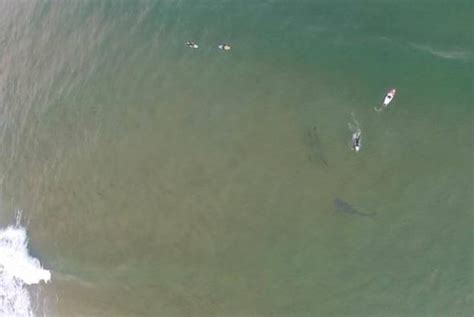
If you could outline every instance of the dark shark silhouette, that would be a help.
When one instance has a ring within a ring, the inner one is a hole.
[[[308,131],[305,137],[306,142],[310,148],[309,158],[312,162],[313,161],[317,158],[327,167],[328,167],[328,163],[324,154],[324,153],[320,139],[315,125],[313,128]]]
[[[335,198],[334,202],[335,206],[335,211],[338,212],[361,216],[364,217],[369,217],[373,218],[376,214],[377,213],[369,213],[361,212],[356,209],[350,205],[350,204],[339,198]]]

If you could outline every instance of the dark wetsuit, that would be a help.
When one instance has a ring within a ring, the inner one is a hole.
[[[360,134],[354,138],[353,143],[353,148],[356,148],[360,146],[360,140],[361,136]]]

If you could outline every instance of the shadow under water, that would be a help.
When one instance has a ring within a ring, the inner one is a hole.
[[[369,213],[361,212],[356,209],[348,203],[343,200],[339,198],[335,198],[334,202],[335,206],[335,211],[337,212],[360,216],[365,217],[371,217],[371,218],[375,217],[376,213]]]
[[[308,156],[310,161],[314,162],[316,161],[320,161],[327,167],[328,167],[328,163],[323,150],[320,138],[319,137],[316,126],[314,126],[306,133],[305,138],[305,142],[308,146],[309,147],[309,151]]]

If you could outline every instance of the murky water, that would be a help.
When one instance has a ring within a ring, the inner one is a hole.
[[[147,1],[138,3],[123,1],[17,2],[0,0],[0,147],[1,197],[0,222],[12,224],[16,210],[23,209],[23,224],[28,229],[32,254],[52,273],[52,282],[33,291],[32,308],[37,315],[72,316],[468,316],[473,309],[472,248],[472,156],[472,8],[468,0],[426,5],[424,1],[407,2],[275,1]],[[397,87],[397,94],[391,106],[380,113],[374,111],[390,87]],[[351,128],[356,122],[363,133],[361,152],[351,151]],[[359,212],[376,215],[368,218],[349,212],[336,212],[335,198],[343,201]],[[216,49],[223,41],[233,45],[229,53]],[[192,39],[201,46],[194,51],[183,44]]]

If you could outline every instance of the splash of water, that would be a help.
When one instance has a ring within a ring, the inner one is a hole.
[[[26,285],[31,285],[40,283],[41,281],[48,282],[51,277],[51,273],[47,270],[43,269],[38,259],[34,258],[30,256],[27,248],[28,242],[25,228],[19,225],[21,214],[17,215],[17,225],[0,230],[0,316],[11,317],[15,317],[34,316],[32,309],[31,300]]]
[[[356,120],[355,115],[354,113],[351,113],[351,122],[348,123],[348,127],[352,134],[352,138],[351,146],[357,153],[360,149],[360,142],[362,131],[361,131],[359,122]]]

